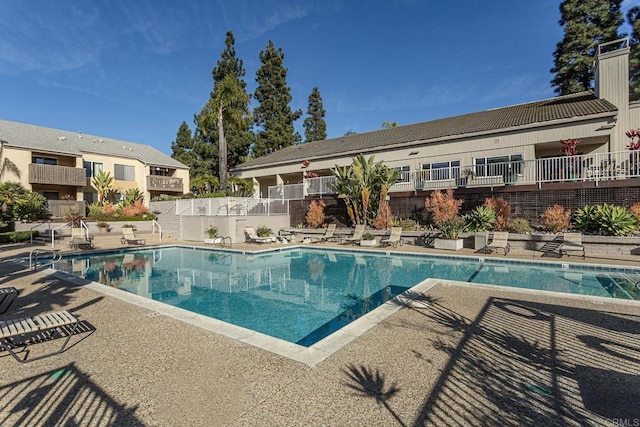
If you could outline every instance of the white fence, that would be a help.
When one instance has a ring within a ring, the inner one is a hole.
[[[402,181],[393,185],[390,189],[391,192],[471,187],[491,187],[508,185],[533,184],[540,186],[544,183],[587,181],[594,182],[596,186],[601,181],[614,179],[619,180],[640,177],[640,150],[568,156],[478,164],[469,166],[455,166],[435,169],[406,172],[401,175]],[[335,194],[332,184],[336,182],[333,176],[304,179],[304,184],[295,184],[269,187],[269,196],[285,200],[302,199],[308,195],[318,195]]]
[[[184,199],[176,201],[176,215],[183,215],[224,216],[258,216],[289,215],[289,205],[288,200],[278,199],[243,198],[229,197],[222,197],[220,198],[196,199]]]

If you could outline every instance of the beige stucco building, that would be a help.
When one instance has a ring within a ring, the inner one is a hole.
[[[351,165],[353,157],[361,153],[366,156],[375,155],[375,160],[402,171],[401,182],[392,187],[391,196],[399,196],[409,191],[446,188],[459,186],[492,187],[500,185],[543,185],[553,182],[576,180],[592,182],[596,185],[602,180],[621,179],[640,176],[640,169],[629,156],[627,130],[640,128],[640,104],[629,104],[629,44],[626,38],[600,46],[596,60],[595,90],[453,117],[291,146],[239,165],[232,170],[235,175],[253,180],[256,193],[263,197],[279,197],[285,194],[330,194],[331,168]],[[578,153],[570,159],[561,152],[561,140],[579,139]],[[303,171],[301,165],[304,160],[310,161],[309,170],[321,176],[307,180],[301,185]],[[464,183],[460,180],[466,170],[472,172],[472,178]],[[294,190],[297,184],[302,191],[283,191],[290,185]]]
[[[150,146],[98,136],[37,126],[28,124],[0,120],[0,182],[18,182],[31,191],[39,193],[46,197],[54,209],[59,200],[91,203],[97,201],[97,190],[91,185],[92,178],[100,169],[109,172],[114,179],[114,187],[117,198],[131,188],[138,188],[144,195],[144,199],[147,204],[153,197],[163,194],[178,196],[189,192],[189,168],[165,154]]]

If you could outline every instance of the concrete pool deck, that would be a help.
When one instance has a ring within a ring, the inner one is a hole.
[[[14,286],[22,292],[0,320],[63,309],[79,314],[84,329],[70,340],[72,345],[65,353],[28,364],[19,364],[5,352],[0,352],[0,425],[233,425],[357,425],[605,425],[614,421],[640,419],[640,304],[472,286],[440,281],[426,292],[412,295],[413,300],[313,367],[130,303],[44,271],[32,272],[11,260],[28,255],[31,245],[6,245],[0,255],[0,286]],[[587,257],[586,262],[640,267],[634,256],[611,258]],[[97,249],[121,248],[119,239],[96,236]],[[34,356],[59,345],[60,339],[29,346]],[[276,245],[234,245],[234,249],[263,250]],[[399,251],[434,253],[438,252],[405,244]],[[152,235],[146,243],[187,244],[170,238],[159,242]],[[535,260],[535,253],[514,254],[510,257]],[[569,262],[583,262],[580,258],[571,256]],[[474,255],[470,249],[457,254]]]

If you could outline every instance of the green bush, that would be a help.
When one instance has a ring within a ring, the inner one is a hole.
[[[260,237],[268,237],[271,235],[272,231],[268,226],[264,225],[260,225],[256,230],[256,234]]]
[[[624,236],[629,234],[636,229],[636,223],[635,218],[625,207],[606,204],[598,206],[598,211],[600,226],[600,230],[603,234],[608,235]]]
[[[604,235],[611,235],[624,236],[629,234],[637,228],[636,219],[628,209],[624,207],[607,204],[592,206],[586,206],[577,211],[574,226],[576,229],[587,232],[597,232]]]
[[[13,232],[0,233],[0,243],[13,243],[29,241],[30,239],[30,231],[15,231]],[[33,236],[36,237],[40,234],[37,230],[33,230]]]
[[[598,206],[593,206],[587,205],[582,208],[577,210],[574,221],[574,227],[578,230],[589,233],[590,232],[598,232],[600,227],[599,221]]]
[[[484,231],[492,229],[494,225],[496,220],[496,216],[493,210],[486,206],[478,206],[472,211],[465,215],[464,218],[466,225],[466,229],[471,232],[475,232]]]
[[[442,233],[441,238],[446,239],[457,239],[461,233],[466,230],[466,226],[465,222],[463,218],[459,216],[455,216],[438,224],[438,228]]]
[[[516,218],[511,221],[509,231],[515,233],[530,233],[534,231],[530,224],[528,220],[524,218]]]
[[[401,220],[396,220],[392,221],[392,226],[398,227],[402,227],[403,232],[404,231],[416,231],[420,229],[420,227],[417,223],[417,222],[411,219],[403,219]]]

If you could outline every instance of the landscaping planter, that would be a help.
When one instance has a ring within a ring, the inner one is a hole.
[[[434,241],[434,249],[449,250],[456,251],[463,248],[463,239],[444,239],[436,238]]]
[[[361,240],[360,242],[360,246],[362,246],[375,247],[377,244],[377,240]]]

